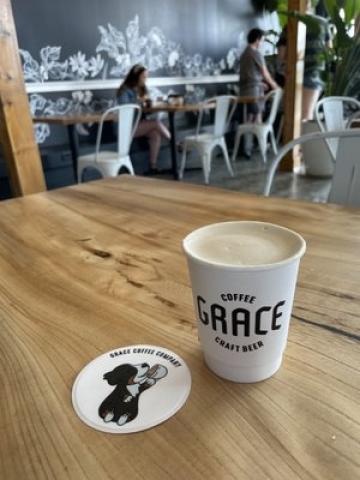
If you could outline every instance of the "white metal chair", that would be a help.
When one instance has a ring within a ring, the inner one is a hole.
[[[109,109],[102,115],[97,135],[95,153],[84,155],[78,157],[78,176],[79,182],[81,182],[83,173],[86,168],[91,167],[99,171],[104,177],[111,176],[117,176],[121,168],[124,167],[134,176],[134,171],[129,154],[131,143],[141,115],[141,109],[138,105],[132,104],[117,106]],[[100,151],[101,140],[104,120],[109,115],[117,116],[117,131],[118,135],[117,142],[117,151]]]
[[[239,125],[236,133],[232,161],[235,162],[238,153],[241,137],[243,134],[253,134],[258,140],[260,150],[264,163],[266,162],[266,154],[268,138],[270,136],[272,148],[275,154],[277,153],[277,146],[273,126],[280,104],[283,93],[282,89],[277,89],[268,93],[265,98],[265,102],[271,102],[270,112],[268,117],[265,122],[260,124],[254,123],[244,123]]]
[[[269,196],[275,173],[279,164],[284,156],[297,145],[310,141],[337,138],[338,142],[338,146],[335,164],[335,169],[332,181],[331,189],[329,194],[328,201],[345,205],[360,207],[360,129],[350,129],[341,131],[325,132],[317,132],[304,135],[282,147],[278,154],[272,162],[268,173],[264,191],[264,196]]]
[[[346,109],[347,107],[354,111],[353,113],[360,113],[360,102],[356,99],[351,97],[337,96],[323,97],[317,104],[315,110],[315,117],[321,132],[338,131],[343,130],[349,127],[354,115],[352,114],[346,118]],[[325,140],[333,160],[335,161],[338,144],[338,138],[332,138]]]
[[[205,183],[208,184],[210,175],[211,167],[212,153],[215,147],[220,147],[223,153],[226,165],[230,174],[234,177],[234,173],[230,161],[224,136],[236,108],[236,97],[233,96],[223,95],[208,100],[204,102],[200,111],[195,135],[187,136],[183,141],[183,152],[181,164],[179,171],[179,178],[182,180],[186,162],[187,153],[195,148],[199,154],[202,161]],[[215,109],[214,124],[210,133],[200,133],[204,111],[212,107],[215,103]]]

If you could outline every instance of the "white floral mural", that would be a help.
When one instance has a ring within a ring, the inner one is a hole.
[[[22,59],[25,82],[42,82],[54,80],[82,80],[86,78],[93,78],[97,77],[104,67],[104,61],[99,54],[86,59],[86,55],[79,51],[77,54],[72,55],[64,61],[60,61],[61,51],[61,46],[46,46],[40,50],[40,61],[35,60],[27,50],[20,49],[20,55]]]
[[[150,73],[161,72],[167,75],[194,76],[217,75],[227,70],[237,71],[237,62],[247,42],[243,33],[239,35],[237,45],[229,50],[226,56],[217,61],[209,56],[204,56],[199,53],[192,55],[186,53],[181,45],[167,39],[159,27],[153,27],[146,35],[140,33],[139,15],[129,22],[124,34],[110,23],[106,27],[98,26],[101,37],[94,56],[88,57],[80,51],[61,61],[61,46],[46,46],[40,50],[39,60],[34,59],[28,51],[20,48],[20,54],[22,59],[25,81],[30,82],[36,82],[91,79],[98,77],[102,78],[123,77],[134,63],[141,63],[146,65]]]
[[[21,49],[20,53],[26,82],[73,81],[100,78],[120,78],[124,76],[132,65],[136,63],[141,63],[147,66],[149,72],[170,76],[195,77],[237,72],[240,55],[246,46],[246,37],[243,31],[239,34],[236,45],[229,50],[224,57],[216,60],[209,56],[204,56],[199,53],[191,54],[187,53],[180,44],[168,39],[160,28],[155,26],[146,33],[141,33],[139,16],[137,14],[128,24],[124,33],[110,23],[105,26],[98,26],[100,40],[93,55],[88,57],[81,50],[64,59],[61,58],[61,46],[46,46],[40,50],[39,59],[35,59],[27,50]],[[103,110],[112,103],[108,100],[94,100],[90,91],[83,92],[73,92],[71,98],[61,97],[54,101],[38,94],[29,95],[32,114],[40,115],[65,114],[71,112],[87,112]],[[49,125],[39,124],[35,126],[37,142],[42,143],[50,134]],[[205,96],[205,90],[199,87],[187,89],[188,100],[197,101]],[[271,24],[272,30],[275,25]]]

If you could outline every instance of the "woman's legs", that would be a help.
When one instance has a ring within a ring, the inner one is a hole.
[[[158,130],[154,129],[150,131],[149,131],[147,135],[149,144],[149,155],[150,167],[151,169],[155,169],[157,165],[157,160],[159,153],[161,145],[161,135]]]
[[[145,136],[147,137],[149,142],[150,158],[150,168],[156,168],[157,159],[160,150],[161,142],[162,138],[169,140],[170,138],[170,134],[167,128],[160,121],[156,120],[144,120],[140,121],[136,131],[134,137]]]

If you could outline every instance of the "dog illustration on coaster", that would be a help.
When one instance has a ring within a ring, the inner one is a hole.
[[[116,386],[112,393],[106,397],[100,406],[98,411],[99,415],[106,423],[110,422],[114,422],[121,426],[135,419],[138,414],[138,405],[140,394],[146,390],[152,387],[160,380],[166,376],[168,372],[167,368],[160,364],[156,364],[151,367],[146,363],[136,365],[128,364],[123,364],[118,366],[111,371],[104,374],[103,379],[107,381],[111,386]]]

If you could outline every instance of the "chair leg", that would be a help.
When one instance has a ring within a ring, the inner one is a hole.
[[[126,156],[128,157],[124,157],[122,161],[122,164],[118,170],[118,174],[122,167],[124,167],[128,170],[130,174],[134,176],[135,174],[133,166],[131,160],[130,156]]]
[[[224,138],[222,138],[220,143],[219,144],[219,145],[222,150],[224,156],[225,162],[226,165],[231,176],[234,176],[234,172],[231,164],[230,161],[227,148],[226,143]]]
[[[126,164],[124,164],[119,167],[121,168],[118,168],[116,176],[118,176],[119,175],[122,168],[125,167],[128,171],[130,175],[135,176],[135,173],[133,168],[132,165]]]
[[[210,168],[211,156],[211,151],[210,153],[202,155],[202,159],[204,178],[205,184],[209,184],[210,174],[211,166]]]
[[[241,137],[242,133],[241,131],[237,130],[235,138],[234,147],[232,155],[232,162],[235,163],[237,156],[240,144]]]
[[[78,183],[82,183],[82,179],[83,171],[84,169],[82,167],[78,166],[77,173]]]
[[[114,167],[108,168],[110,167],[105,168],[105,170],[107,174],[107,176],[118,176],[122,168],[125,168],[130,174],[134,176],[135,174],[131,160],[129,156],[122,158],[118,165],[114,165]]]
[[[244,132],[244,141],[243,139],[244,145],[244,154],[251,157],[254,147],[254,135],[252,131],[248,131]]]
[[[277,145],[273,129],[271,129],[269,133],[270,137],[270,139],[273,151],[275,155],[276,155],[278,151],[277,146]]]
[[[267,160],[266,156],[267,144],[268,132],[265,133],[267,134],[263,134],[260,132],[254,132],[258,141],[261,154],[264,164]]]
[[[124,165],[128,170],[133,177],[135,174],[134,169],[132,163],[130,159],[128,159],[124,164]]]
[[[206,185],[208,185],[210,180],[211,162],[211,156],[212,150],[205,150],[199,149],[199,152],[203,169],[204,177],[204,181]]]
[[[182,180],[186,162],[187,151],[186,144],[185,145],[184,143],[183,148],[181,163],[180,168],[178,172],[179,181],[180,180]]]

